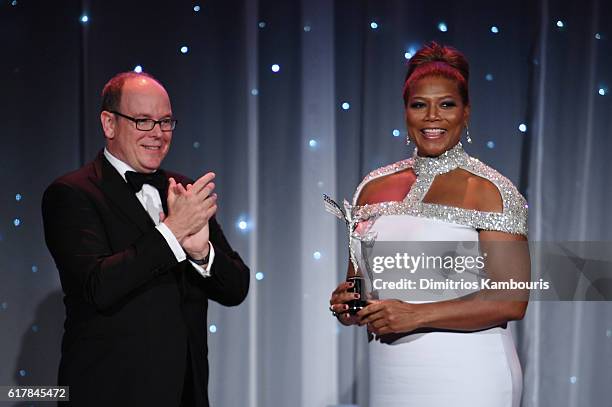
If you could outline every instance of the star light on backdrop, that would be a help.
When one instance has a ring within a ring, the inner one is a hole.
[[[194,12],[199,12],[201,9],[202,8],[198,5],[195,5],[193,8]]]
[[[493,75],[489,73],[488,72],[485,76],[485,79],[488,81],[493,81]]]
[[[492,26],[490,29],[490,31],[494,34],[498,34],[499,32],[499,28],[496,26]]]
[[[320,252],[319,251],[315,251],[313,254],[313,258],[316,260],[320,260],[322,256]]]
[[[448,31],[448,27],[446,23],[444,22],[440,22],[437,27],[440,32],[446,32]]]
[[[271,70],[275,73],[279,72],[280,70],[280,65],[276,64],[274,64],[271,66]]]
[[[137,67],[136,65],[133,71],[137,73],[141,73],[143,70],[142,66],[141,65],[137,65]]]
[[[262,29],[266,27],[266,23],[263,21],[262,21],[258,23],[258,27]]]
[[[395,137],[399,137],[401,134],[400,130],[399,129],[395,129],[392,131],[392,135]]]
[[[565,23],[561,20],[557,20],[556,22],[556,26],[561,29],[565,27]]]
[[[251,222],[247,219],[246,215],[241,215],[236,222],[236,228],[240,231],[244,233],[245,233],[251,230],[252,228]]]
[[[521,123],[518,127],[519,131],[523,133],[525,133],[527,130],[527,125],[523,123]]]
[[[88,15],[85,14],[80,17],[80,22],[86,24],[84,23],[88,23],[89,19]]]
[[[370,27],[373,31],[374,30],[378,29],[379,26],[377,22],[373,21],[370,23]]]
[[[607,88],[601,87],[598,90],[598,94],[602,96],[605,96],[607,93]]]
[[[493,149],[495,146],[495,142],[493,141],[488,141],[486,144],[486,145],[489,149]]]
[[[257,272],[255,275],[256,280],[259,281],[263,280],[264,278],[264,273],[260,272]]]
[[[198,149],[200,146],[200,142],[198,141],[194,141],[193,146],[194,149]]]
[[[186,46],[181,46],[180,51],[183,54],[187,54],[189,50],[190,49]]]
[[[411,59],[420,47],[420,45],[415,45],[413,44],[408,47],[404,54],[404,58],[407,60]]]
[[[311,149],[315,149],[318,145],[318,144],[317,140],[312,139],[310,140],[309,140],[308,144]]]
[[[217,331],[217,326],[215,324],[211,324],[209,327],[209,332],[212,333],[216,333]]]
[[[343,102],[341,106],[343,110],[349,110],[350,108],[350,104],[347,102]]]
[[[306,32],[310,32],[311,30],[311,26],[309,25],[305,25],[303,29]]]

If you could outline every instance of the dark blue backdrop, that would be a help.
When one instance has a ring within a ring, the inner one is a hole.
[[[363,403],[368,389],[353,386],[362,379],[346,372],[364,333],[329,327],[328,322],[306,327],[299,322],[314,307],[323,307],[333,285],[319,273],[303,278],[303,270],[314,270],[336,281],[344,275],[346,243],[339,225],[332,247],[321,244],[323,235],[301,233],[309,223],[329,216],[306,200],[313,186],[339,197],[350,197],[361,176],[380,165],[406,158],[411,152],[406,148],[401,93],[407,59],[426,41],[433,40],[459,48],[471,62],[472,138],[468,151],[509,177],[529,199],[531,240],[611,240],[609,153],[611,145],[612,4],[602,0],[575,2],[557,0],[471,1],[339,0],[310,2],[274,0],[140,1],[0,1],[0,107],[2,128],[0,218],[0,384],[51,384],[55,380],[63,313],[58,275],[44,244],[39,206],[43,189],[56,177],[92,159],[104,143],[98,120],[99,92],[111,75],[140,66],[160,79],[167,86],[179,124],[165,167],[194,176],[211,169],[217,173],[220,219],[232,243],[251,264],[254,286],[248,302],[233,311],[214,307],[210,310],[211,394],[217,405],[304,405],[308,395],[323,391],[327,403]],[[612,310],[609,304],[531,304],[525,321],[515,326],[525,377],[523,406],[604,405],[612,396],[609,387],[612,376]],[[330,369],[304,368],[304,361],[314,358],[309,342],[316,335],[331,335],[330,348],[336,349]],[[333,130],[319,134],[308,134],[312,119],[308,112],[321,111]],[[332,182],[323,182],[310,163],[317,158],[329,165]],[[313,72],[322,66],[320,101],[310,96]],[[321,375],[335,390],[313,389],[312,377]],[[317,295],[302,298],[305,280]],[[312,243],[317,253],[303,252]],[[315,55],[331,55],[323,62]]]

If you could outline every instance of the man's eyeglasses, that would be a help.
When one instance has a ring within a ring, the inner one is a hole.
[[[121,113],[116,111],[109,111],[109,112],[129,120],[135,123],[137,129],[143,131],[152,131],[156,124],[159,124],[161,131],[166,132],[173,131],[175,128],[178,121],[176,119],[168,118],[163,119],[159,120],[139,118],[134,118]]]

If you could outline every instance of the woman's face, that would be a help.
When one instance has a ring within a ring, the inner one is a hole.
[[[419,156],[438,156],[453,147],[459,142],[462,132],[468,121],[470,110],[469,105],[463,104],[456,81],[440,76],[427,76],[410,85],[408,102],[406,110],[406,120],[409,137],[417,145]]]

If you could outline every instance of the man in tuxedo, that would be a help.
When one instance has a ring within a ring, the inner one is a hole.
[[[161,170],[160,166],[169,149],[176,121],[173,117],[169,97],[163,86],[150,75],[129,72],[116,75],[104,86],[100,118],[107,145],[93,161],[53,182],[44,193],[42,208],[46,243],[56,263],[65,297],[66,316],[58,384],[70,387],[70,405],[91,407],[98,406],[208,406],[207,322],[206,318],[208,298],[227,306],[239,305],[248,293],[249,271],[237,253],[231,248],[214,216],[217,209],[212,172],[194,182],[178,174]]]

